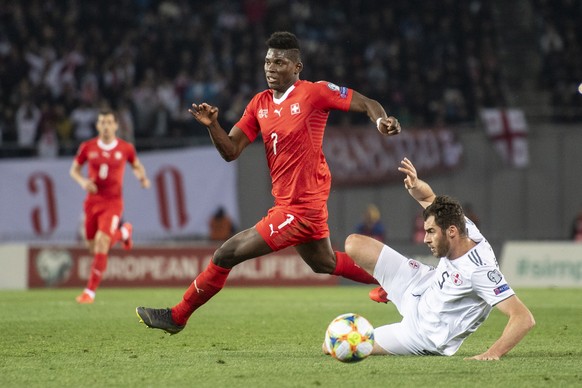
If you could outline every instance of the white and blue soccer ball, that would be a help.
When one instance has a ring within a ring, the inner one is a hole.
[[[351,313],[346,313],[335,318],[329,325],[326,331],[325,338],[325,344],[331,356],[340,361],[348,363],[361,361],[367,357],[372,353],[374,342],[374,329],[371,323],[365,318],[357,314]]]

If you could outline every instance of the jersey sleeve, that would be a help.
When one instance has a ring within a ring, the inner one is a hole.
[[[492,266],[486,266],[474,272],[472,276],[472,282],[474,290],[485,302],[492,306],[493,306],[515,294],[513,290],[509,285],[502,273],[496,268]]]
[[[256,102],[257,98],[255,96],[249,103],[246,107],[244,113],[235,126],[241,129],[249,139],[251,143],[255,140],[260,130],[259,124],[256,115],[257,110],[257,106]]]
[[[133,165],[133,164],[137,158],[136,150],[135,149],[134,145],[130,143],[126,143],[127,145],[126,149],[127,157],[127,162]]]
[[[79,147],[77,151],[77,153],[75,157],[75,161],[80,165],[83,165],[87,160],[87,152],[88,144],[87,142],[83,142]]]
[[[319,81],[313,84],[314,96],[316,97],[313,102],[316,107],[325,110],[337,110],[348,111],[350,107],[353,94],[353,90],[343,86],[339,86],[327,81]]]

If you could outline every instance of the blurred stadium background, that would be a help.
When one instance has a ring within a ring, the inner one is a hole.
[[[84,1],[35,0],[0,4],[0,246],[2,260],[24,257],[31,265],[42,261],[32,254],[47,246],[68,246],[76,269],[88,260],[76,251],[83,194],[68,176],[68,167],[80,142],[95,135],[93,124],[98,107],[110,103],[122,115],[121,137],[133,141],[155,185],[148,193],[141,192],[130,178],[125,181],[126,218],[134,223],[137,253],[165,247],[195,247],[202,261],[215,244],[207,239],[207,218],[220,206],[225,206],[239,230],[252,226],[271,207],[270,182],[260,139],[236,163],[228,164],[216,157],[205,130],[188,117],[189,103],[205,101],[220,106],[222,127],[229,128],[238,120],[251,96],[266,87],[262,66],[266,39],[275,30],[291,30],[301,39],[305,68],[302,79],[331,81],[355,89],[381,102],[403,124],[403,136],[382,140],[364,116],[332,113],[324,144],[335,181],[329,204],[332,241],[338,248],[360,220],[368,203],[376,203],[387,230],[385,241],[411,255],[426,255],[426,247],[414,242],[415,219],[420,209],[402,188],[400,176],[395,171],[398,161],[406,155],[419,166],[419,173],[440,193],[448,193],[471,205],[484,232],[502,260],[506,242],[547,242],[550,254],[570,260],[560,271],[574,275],[552,281],[582,285],[581,244],[571,243],[573,223],[582,209],[582,95],[577,92],[582,76],[582,0],[541,0],[349,1],[220,0],[212,1],[152,0]],[[42,262],[59,264],[62,258],[53,251]],[[12,274],[0,278],[0,288],[10,287]],[[535,260],[539,273],[549,271]],[[45,278],[45,285],[60,285]]]

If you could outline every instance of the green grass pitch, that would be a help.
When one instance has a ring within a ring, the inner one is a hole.
[[[80,290],[0,291],[0,387],[336,387],[578,387],[582,385],[582,289],[521,289],[517,293],[534,314],[538,325],[513,351],[497,362],[465,361],[464,357],[480,353],[499,336],[506,322],[502,314],[495,310],[482,327],[466,341],[454,357],[371,357],[357,364],[343,364],[320,352],[326,325],[337,315],[347,312],[359,313],[369,319],[374,326],[399,321],[395,306],[376,304],[367,298],[369,287],[346,286],[311,288],[226,288],[209,303],[195,313],[184,331],[174,337],[139,324],[134,310],[136,306],[162,307],[171,306],[181,298],[183,289],[100,289],[94,305],[77,305],[73,299]]]

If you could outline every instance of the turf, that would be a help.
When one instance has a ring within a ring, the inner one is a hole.
[[[193,316],[185,330],[178,335],[170,336],[139,324],[134,311],[136,306],[163,307],[173,305],[182,295],[182,289],[100,289],[94,305],[77,305],[73,300],[79,290],[0,291],[0,387],[386,387],[451,387],[513,387],[582,386],[582,305],[579,289],[518,289],[519,297],[531,308],[538,324],[521,344],[499,362],[466,361],[465,357],[483,352],[500,334],[506,322],[504,315],[495,311],[478,331],[466,340],[458,353],[452,357],[371,357],[357,364],[343,364],[321,353],[321,344],[326,326],[337,315],[347,312],[360,313],[376,325],[398,321],[399,317],[393,305],[376,304],[367,299],[368,287],[346,287],[326,288],[226,288]]]

